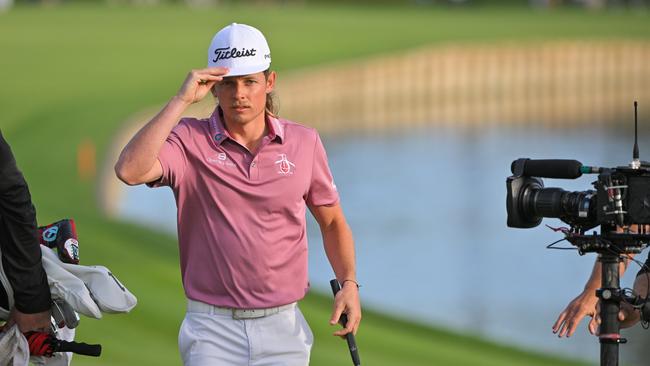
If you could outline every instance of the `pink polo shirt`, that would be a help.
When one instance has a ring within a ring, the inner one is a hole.
[[[158,156],[163,169],[163,177],[149,186],[171,186],[176,199],[181,273],[187,298],[219,306],[239,308],[266,308],[290,303],[303,298],[308,289],[307,260],[306,203],[317,206],[336,204],[339,199],[328,164],[324,148],[316,130],[282,119],[268,118],[268,132],[255,155],[230,138],[216,109],[209,119],[184,118],[172,131]]]

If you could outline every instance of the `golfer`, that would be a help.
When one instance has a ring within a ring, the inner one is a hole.
[[[176,198],[181,272],[185,293],[188,299],[187,312],[179,333],[179,346],[184,365],[307,365],[313,340],[310,329],[296,304],[308,292],[306,214],[307,207],[319,223],[327,255],[342,289],[336,297],[330,324],[335,325],[343,312],[349,317],[348,326],[333,333],[338,336],[357,331],[361,317],[361,312],[356,278],[353,239],[339,203],[339,198],[320,137],[314,129],[277,117],[273,102],[276,73],[270,70],[271,54],[266,39],[260,31],[248,25],[234,23],[218,31],[208,49],[208,68],[191,71],[178,92],[157,115],[136,134],[122,152],[115,168],[117,176],[128,185],[170,186]],[[188,106],[203,99],[210,91],[218,100],[218,106],[208,119],[180,118]]]

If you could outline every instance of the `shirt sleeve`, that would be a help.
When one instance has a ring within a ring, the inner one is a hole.
[[[9,146],[0,132],[0,188],[0,250],[2,254],[2,266],[14,293],[15,308],[24,313],[36,313],[48,310],[51,306],[51,297],[46,275],[42,266],[36,219],[36,213],[26,181],[17,166],[13,155]]]
[[[158,160],[162,167],[163,172],[161,178],[155,181],[146,184],[150,187],[154,187],[169,186],[173,188],[177,187],[183,179],[187,165],[187,154],[185,142],[189,139],[189,128],[185,120],[181,120],[181,122],[173,129],[163,145],[158,155]]]
[[[329,206],[338,203],[339,197],[333,177],[329,167],[326,152],[319,135],[316,132],[316,138],[313,156],[313,162],[311,179],[306,200],[307,204],[314,206]]]

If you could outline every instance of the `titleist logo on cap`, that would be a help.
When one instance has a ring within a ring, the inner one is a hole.
[[[216,48],[213,53],[217,56],[211,62],[216,62],[219,60],[229,59],[232,58],[251,57],[256,55],[256,49],[253,48],[249,49],[243,49],[239,50],[236,48],[225,47],[227,48]]]

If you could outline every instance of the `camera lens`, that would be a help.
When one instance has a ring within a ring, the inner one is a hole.
[[[591,223],[596,221],[596,208],[594,190],[573,192],[558,188],[544,188],[543,183],[540,178],[524,177],[512,177],[507,181],[508,193],[507,205],[508,219],[508,227],[529,228],[539,225],[543,217],[558,218],[568,223],[583,223],[585,227],[592,227]]]
[[[523,202],[524,207],[528,207],[527,212],[535,216],[540,217],[563,218],[567,217],[572,218],[588,218],[591,205],[591,199],[593,195],[593,191],[585,191],[571,192],[558,188],[542,188],[534,190],[532,194],[526,196],[531,198],[527,202]]]

